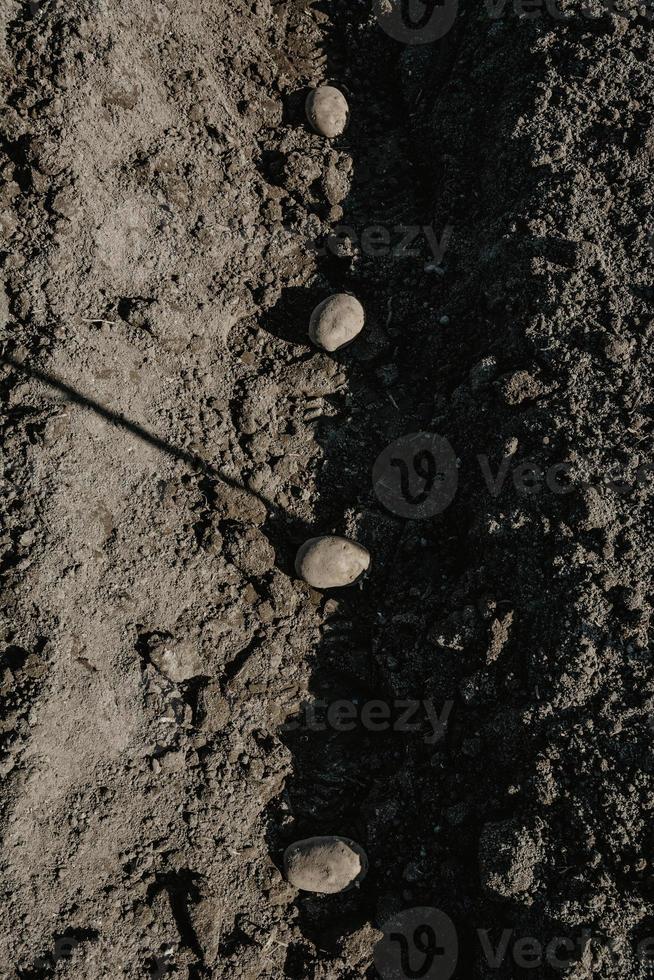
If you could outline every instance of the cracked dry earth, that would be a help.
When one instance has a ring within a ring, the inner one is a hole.
[[[456,980],[539,977],[641,980],[652,972],[637,949],[654,933],[652,570],[652,340],[654,336],[654,33],[647,6],[562,1],[568,21],[463,3],[451,32],[436,44],[405,46],[385,34],[364,0],[4,1],[0,7],[2,88],[0,132],[2,524],[0,976],[17,980],[129,978],[376,978],[373,951],[385,922],[400,910],[424,906],[444,910],[460,935]],[[448,509],[426,521],[409,521],[384,509],[372,492],[372,463],[393,439],[424,430],[448,437],[459,459],[458,492]],[[306,702],[418,699],[452,707],[443,739],[432,745],[421,732],[312,730],[287,724]],[[282,851],[298,838],[335,833],[356,839],[368,852],[370,871],[359,887],[335,896],[297,892],[282,879]],[[307,536],[345,534],[369,548],[373,565],[363,586],[322,594],[297,580],[292,560]],[[352,292],[367,309],[366,329],[351,347],[329,356],[306,340],[310,310],[333,291]],[[437,272],[424,239],[413,255],[357,247],[315,248],[343,223],[350,228],[424,226],[452,236]],[[302,111],[306,89],[327,80],[349,99],[352,120],[345,135],[331,142],[309,130]],[[525,463],[570,467],[569,493],[512,478]],[[516,964],[514,942],[568,940],[556,964]],[[505,459],[508,476],[492,492],[485,477]],[[487,957],[479,930],[495,950],[510,935],[505,956]]]

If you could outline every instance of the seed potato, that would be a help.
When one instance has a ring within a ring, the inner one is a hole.
[[[325,85],[311,91],[307,98],[305,107],[308,120],[315,131],[328,138],[335,138],[342,134],[346,129],[349,119],[349,106],[344,96],[336,87]]]
[[[332,894],[345,891],[364,878],[368,869],[368,860],[364,850],[356,843],[350,839],[336,836],[322,836],[301,840],[289,846],[284,855],[284,870],[287,881],[294,887],[304,891],[325,894]]]
[[[310,319],[309,330],[309,336],[314,344],[326,351],[331,352],[350,344],[363,328],[365,320],[365,313],[362,305],[355,297],[348,294],[335,294],[322,301],[314,310]]]
[[[321,536],[307,540],[298,551],[295,563],[296,572],[303,580],[316,589],[324,589],[348,586],[354,582],[370,567],[370,554],[364,547],[353,541],[339,536]]]

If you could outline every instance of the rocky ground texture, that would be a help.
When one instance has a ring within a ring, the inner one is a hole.
[[[433,45],[405,45],[383,33],[367,0],[243,0],[177,3],[172,0],[5,0],[0,11],[0,300],[2,471],[0,578],[1,976],[17,980],[129,978],[377,978],[372,954],[385,922],[403,909],[425,906],[446,911],[460,935],[456,980],[524,977],[641,980],[652,972],[636,951],[654,932],[654,664],[652,658],[652,340],[654,336],[654,30],[649,5],[561,1],[567,20],[466,2],[446,36]],[[373,493],[372,463],[393,439],[424,430],[446,436],[459,459],[458,490],[451,505],[431,519],[410,521],[384,508]],[[421,700],[450,711],[445,736],[435,743],[421,731],[321,730],[291,723],[307,702]],[[340,834],[365,847],[371,870],[353,890],[325,897],[298,892],[282,879],[282,854],[295,839]],[[363,585],[324,594],[297,580],[293,561],[304,539],[329,532],[349,536],[368,547],[373,564]],[[332,354],[318,352],[306,339],[311,309],[336,290],[354,293],[366,308],[367,326],[352,346]],[[351,127],[331,142],[311,131],[302,112],[307,88],[325,81],[338,85],[350,101]],[[525,937],[570,940],[562,963],[516,966],[512,944]],[[440,249],[421,232],[408,256],[398,248],[404,225],[431,229]],[[390,231],[391,247],[362,247],[362,233],[373,225]],[[506,955],[491,963],[478,932],[495,948],[512,929]],[[567,463],[566,492],[540,475]]]

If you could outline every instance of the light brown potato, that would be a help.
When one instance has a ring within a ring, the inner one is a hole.
[[[307,97],[305,107],[308,120],[315,131],[328,138],[334,138],[342,134],[346,129],[349,119],[349,106],[344,96],[336,87],[325,85],[312,90]]]
[[[312,587],[319,589],[342,587],[352,584],[367,570],[370,564],[370,554],[364,547],[353,541],[339,536],[321,536],[307,540],[299,549],[296,557],[295,566],[297,574]]]
[[[365,321],[365,312],[362,305],[355,297],[344,293],[330,296],[319,304],[314,310],[310,319],[309,336],[313,343],[327,351],[332,352],[350,343],[362,331]]]
[[[289,846],[284,855],[284,866],[285,876],[289,884],[300,890],[324,894],[333,894],[346,890],[363,879],[368,871],[368,860],[364,850],[352,840],[336,836],[323,836],[301,840]]]

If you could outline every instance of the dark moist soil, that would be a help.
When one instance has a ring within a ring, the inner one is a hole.
[[[518,17],[510,5],[494,20],[485,5],[462,4],[452,31],[435,45],[403,45],[384,34],[365,2],[185,4],[116,0],[5,2],[0,12],[3,85],[0,203],[3,433],[2,628],[2,976],[18,980],[126,978],[376,978],[372,952],[391,916],[416,907],[439,908],[454,921],[461,945],[455,978],[645,978],[651,974],[637,947],[654,934],[652,856],[654,674],[649,634],[652,603],[652,436],[654,36],[647,6],[611,13],[601,3],[561,3],[570,20]],[[459,459],[458,490],[451,505],[431,519],[410,521],[383,508],[373,492],[372,463],[392,440],[422,430],[446,436]],[[283,849],[297,838],[336,832],[364,845],[372,868],[360,888],[325,898],[293,891],[280,874]],[[309,535],[334,532],[354,537],[371,549],[372,570],[364,583],[328,596],[296,581],[293,554]],[[448,723],[435,744],[424,713],[420,731],[308,728],[307,703],[427,701]],[[313,305],[333,291],[352,291],[367,309],[365,334],[331,357],[309,347],[305,331]],[[351,127],[332,144],[308,130],[302,108],[307,88],[322,80],[339,85],[351,102]],[[554,966],[515,963],[518,942],[530,937],[560,954]],[[421,231],[409,256],[397,251],[406,226],[429,227],[447,251],[436,256]],[[376,224],[390,232],[391,251],[371,255],[361,235]],[[566,463],[565,488],[542,475]]]

